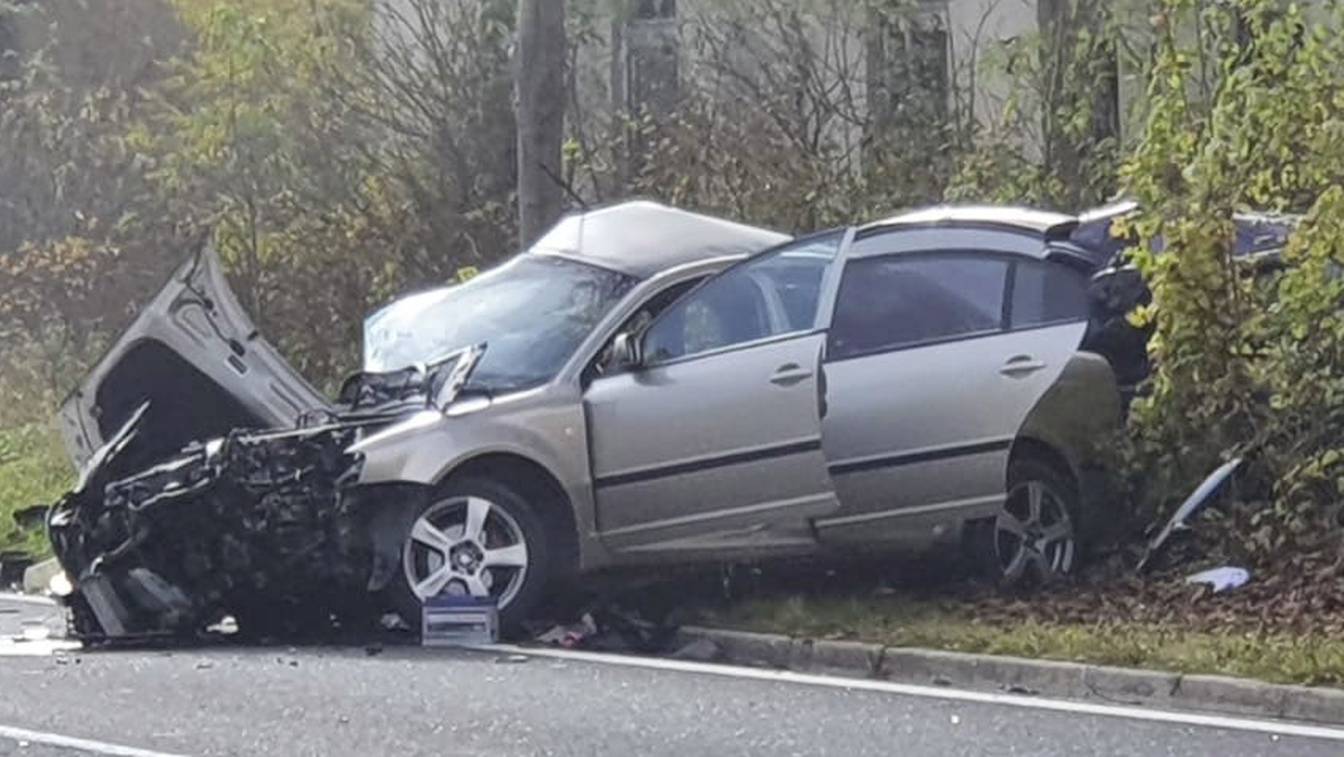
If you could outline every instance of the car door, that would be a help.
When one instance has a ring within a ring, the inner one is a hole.
[[[734,267],[701,285],[659,316],[643,334],[641,367],[593,380],[584,394],[600,537],[615,551],[652,556],[663,554],[740,555],[745,548],[765,551],[798,549],[813,545],[809,522],[838,508],[820,443],[820,365],[825,335],[815,327],[818,304],[843,235],[838,233],[796,242]]]
[[[864,541],[906,538],[912,523],[952,523],[992,512],[1005,495],[1008,455],[1019,428],[1078,348],[1086,328],[1086,306],[1071,307],[1067,317],[1053,318],[1048,310],[1014,328],[1012,305],[1029,302],[1035,279],[1022,275],[1023,290],[1013,293],[1019,270],[1041,264],[1027,253],[1039,250],[1039,241],[1025,235],[907,231],[886,234],[858,242],[846,263],[829,332],[826,370],[829,411],[823,422],[823,442],[843,510],[818,524],[823,539]]]

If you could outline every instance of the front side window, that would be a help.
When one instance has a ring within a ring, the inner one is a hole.
[[[839,249],[842,233],[833,233],[800,241],[735,267],[708,282],[671,308],[651,327],[645,338],[644,351],[650,363],[658,363],[790,333],[808,331],[814,327],[824,272]]]
[[[1009,265],[1005,259],[968,253],[941,253],[896,255],[859,259],[848,263],[842,279],[830,335],[828,354],[833,360],[997,331],[1003,328],[1004,297]]]

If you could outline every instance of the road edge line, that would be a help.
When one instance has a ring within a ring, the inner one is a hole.
[[[861,678],[738,665],[720,662],[705,662],[564,649],[497,644],[463,647],[471,651],[595,664],[604,664],[694,674],[909,696],[963,703],[996,705],[1074,714],[1081,714],[1141,721],[1332,741],[1344,742],[1344,729],[1299,722],[1263,720],[1216,713],[1180,711],[1050,698],[1028,695],[913,684],[870,678]]]
[[[950,686],[1099,701],[1129,706],[1157,706],[1344,726],[1344,689],[1275,684],[1250,679],[1125,668],[1082,663],[890,646],[860,642],[820,640],[734,630],[687,626],[678,631],[678,647],[703,639],[712,642],[720,653],[719,661],[806,672],[814,671],[923,685]]]
[[[185,757],[184,755],[150,750],[53,733],[19,728],[0,724],[0,737],[12,741],[33,743],[76,750],[114,757]]]

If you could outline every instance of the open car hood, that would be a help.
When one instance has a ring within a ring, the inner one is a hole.
[[[297,373],[258,332],[230,289],[216,252],[206,244],[191,255],[175,272],[63,404],[59,416],[66,447],[78,470],[148,401],[149,407],[140,421],[135,457],[148,463],[174,453],[194,440],[220,437],[237,428],[291,428],[307,413],[330,409],[327,400]]]

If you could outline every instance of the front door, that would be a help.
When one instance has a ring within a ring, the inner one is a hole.
[[[645,333],[641,368],[594,380],[585,395],[599,531],[610,548],[633,555],[684,555],[742,557],[744,552],[794,550],[811,546],[810,520],[835,512],[837,507],[821,444],[819,371],[825,336],[814,327],[824,276],[840,244],[840,234],[803,240],[738,266],[705,283],[662,314]]]

